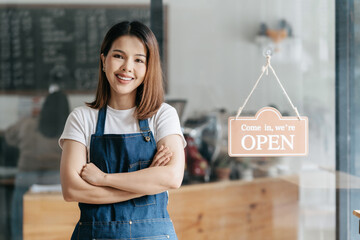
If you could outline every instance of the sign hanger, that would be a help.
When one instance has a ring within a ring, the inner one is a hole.
[[[308,154],[308,117],[301,117],[297,109],[293,104],[285,89],[281,83],[274,69],[271,65],[271,50],[267,50],[264,54],[267,60],[265,66],[263,66],[261,74],[242,106],[238,109],[236,117],[230,117],[228,120],[228,153],[230,157],[249,156],[304,156]],[[266,107],[259,110],[254,117],[239,117],[242,111],[265,73],[268,75],[269,68],[271,70],[297,116],[295,117],[283,117],[277,109],[270,107]]]
[[[250,93],[246,99],[245,100],[242,106],[238,109],[236,117],[237,118],[239,117],[241,113],[248,101],[251,96],[256,88],[258,84],[262,78],[265,72],[266,72],[266,75],[268,75],[268,72],[269,68],[270,68],[275,77],[283,92],[287,98],[289,102],[296,114],[299,119],[301,118],[297,109],[293,104],[285,89],[281,83],[275,71],[271,65],[271,60],[272,50],[268,49],[267,48],[264,52],[264,56],[265,56],[267,60],[265,66],[263,66],[261,75],[260,76],[256,82]]]

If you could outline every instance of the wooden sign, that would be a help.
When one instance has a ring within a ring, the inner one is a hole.
[[[259,110],[254,117],[230,117],[228,120],[228,153],[230,157],[245,156],[304,156],[308,154],[308,117],[283,117],[277,109],[269,107],[266,107]]]

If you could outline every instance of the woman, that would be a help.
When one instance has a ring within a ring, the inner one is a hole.
[[[186,144],[182,134],[176,110],[163,102],[163,91],[159,52],[156,38],[149,28],[138,22],[122,22],[113,26],[106,35],[101,46],[99,80],[95,100],[85,106],[77,108],[69,115],[64,131],[60,139],[60,145],[63,150],[61,165],[61,178],[64,200],[78,202],[81,213],[80,220],[73,231],[72,239],[177,239],[174,229],[166,208],[168,200],[167,190],[181,187],[184,169],[184,148]]]
[[[11,228],[12,240],[22,240],[23,206],[23,196],[29,189],[32,184],[60,184],[60,179],[59,174],[61,151],[57,143],[63,129],[69,110],[69,106],[67,98],[65,94],[61,92],[54,92],[47,96],[42,106],[39,116],[33,116],[22,119],[10,127],[5,132],[5,138],[8,144],[18,148],[20,154],[17,166],[18,171],[16,175],[15,186],[13,197],[12,205]]]

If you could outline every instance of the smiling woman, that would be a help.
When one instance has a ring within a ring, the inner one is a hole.
[[[101,47],[99,81],[95,100],[86,106],[77,108],[69,115],[64,131],[60,139],[60,145],[63,150],[61,162],[61,180],[64,200],[79,202],[81,214],[80,219],[73,233],[72,239],[178,239],[167,211],[168,196],[166,190],[177,188],[181,185],[184,171],[184,148],[186,143],[182,134],[179,120],[176,110],[168,104],[163,103],[163,90],[160,60],[156,38],[149,28],[138,22],[123,22],[113,26],[106,35]]]
[[[135,100],[137,118],[142,119],[146,119],[153,115],[163,102],[164,91],[163,90],[163,82],[160,58],[158,44],[155,36],[146,26],[138,22],[133,22],[130,24],[127,22],[123,22],[113,26],[107,33],[101,46],[101,50],[99,72],[99,79],[95,101],[88,104],[89,107],[98,109],[106,105],[110,99],[111,91],[110,84],[107,78],[107,73],[104,72],[108,70],[104,66],[107,56],[111,54],[119,58],[126,57],[135,57],[124,54],[135,54],[139,59],[137,63],[142,59],[145,60],[145,75],[142,83],[137,88]],[[116,44],[124,43],[131,39],[136,40],[134,43],[128,43],[133,49],[128,52],[124,52],[124,49],[119,49]],[[146,56],[146,59],[141,58],[141,55]],[[110,52],[115,49],[117,51]]]
[[[101,54],[101,57],[103,65],[103,70],[111,87],[110,90],[112,98],[108,105],[116,109],[128,109],[134,107],[136,95],[136,89],[144,80],[146,72],[146,49],[144,45],[137,37],[125,35],[125,36],[120,37],[114,41],[108,55]]]

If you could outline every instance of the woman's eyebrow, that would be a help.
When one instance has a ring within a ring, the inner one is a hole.
[[[125,52],[119,49],[114,49],[113,52],[119,52],[125,54],[127,54]]]
[[[142,54],[137,54],[134,56],[140,56],[146,58],[146,55]]]
[[[113,52],[119,52],[126,55],[126,53],[122,50],[118,49],[114,49]],[[140,56],[146,58],[146,55],[142,54],[135,54],[135,56]]]

